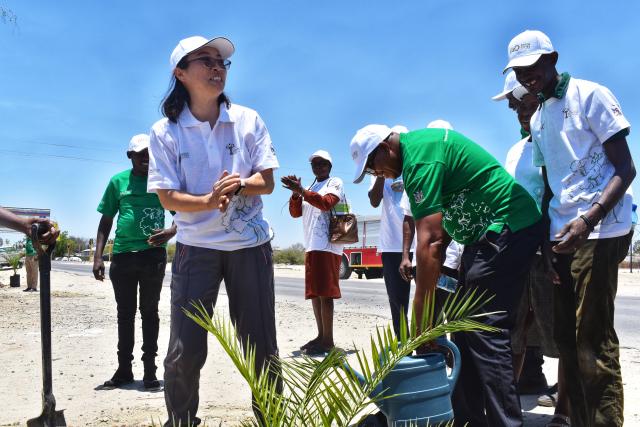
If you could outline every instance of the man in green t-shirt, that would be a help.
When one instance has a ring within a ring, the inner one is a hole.
[[[27,277],[27,287],[23,292],[36,292],[37,290],[39,269],[38,262],[37,252],[34,247],[31,238],[27,237],[25,240],[25,266]]]
[[[366,173],[391,179],[402,176],[415,221],[417,237],[416,255],[417,267],[415,296],[413,304],[416,318],[421,319],[425,298],[434,292],[441,267],[442,253],[452,239],[464,245],[460,281],[461,287],[495,295],[482,309],[485,313],[484,322],[500,329],[497,333],[476,332],[455,334],[454,340],[460,349],[463,361],[453,401],[456,425],[522,426],[522,416],[514,381],[510,334],[531,261],[542,239],[541,215],[536,203],[522,186],[518,184],[488,152],[458,132],[446,129],[426,129],[400,134],[383,125],[369,125],[358,131],[351,142],[351,153],[356,166],[355,183],[360,182]],[[471,392],[478,396],[471,409],[464,396]]]
[[[102,214],[97,233],[93,270],[95,279],[103,281],[105,271],[103,252],[112,227],[114,216],[118,215],[112,259],[109,274],[114,290],[117,305],[118,327],[118,368],[112,378],[104,383],[103,388],[111,389],[133,382],[132,364],[135,330],[134,326],[138,284],[140,288],[140,310],[142,321],[144,377],[143,384],[146,389],[155,389],[161,386],[156,376],[157,341],[159,330],[158,306],[166,264],[166,244],[176,233],[175,224],[164,230],[165,213],[156,194],[147,192],[148,159],[149,135],[141,134],[131,139],[127,153],[134,167],[114,175],[111,179],[97,209]]]

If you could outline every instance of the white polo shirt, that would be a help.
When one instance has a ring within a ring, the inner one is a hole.
[[[586,213],[599,198],[614,174],[614,168],[604,153],[603,143],[619,132],[630,127],[616,98],[607,88],[593,82],[570,78],[566,88],[566,94],[560,99],[553,97],[545,101],[533,116],[530,125],[534,143],[533,154],[535,165],[546,166],[548,181],[554,195],[550,203],[549,212],[551,223],[550,237],[552,241],[565,224]],[[590,235],[588,239],[607,238],[625,235],[629,232],[631,224],[632,198],[630,188],[627,193],[595,229]]]
[[[510,175],[514,177],[517,182],[528,192],[541,208],[544,191],[544,181],[540,167],[534,165],[533,158],[533,143],[528,136],[521,140],[509,149],[506,159],[505,168]]]
[[[208,123],[197,120],[186,105],[175,124],[164,118],[153,124],[150,135],[148,191],[153,193],[160,189],[172,189],[196,195],[202,195],[210,192],[214,184],[225,170],[231,173],[239,173],[241,178],[247,178],[255,173],[268,169],[274,169],[279,166],[270,136],[264,123],[254,110],[234,104],[228,108],[222,103],[219,117],[213,128]],[[260,245],[271,240],[274,234],[262,214],[262,201],[260,196],[240,196],[233,197],[225,214],[217,210],[194,212],[177,212],[174,218],[177,228],[177,240],[186,245],[229,251]]]
[[[394,191],[391,185],[395,180],[388,178],[384,180],[382,203],[382,210],[380,222],[380,240],[378,248],[378,252],[402,252],[403,230],[403,225],[404,213],[400,204],[404,191]],[[369,191],[373,188],[377,177],[372,176]],[[415,245],[415,238],[411,248],[413,252]]]

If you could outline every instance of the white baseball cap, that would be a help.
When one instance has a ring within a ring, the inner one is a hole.
[[[555,51],[548,36],[540,31],[534,30],[526,30],[513,38],[508,46],[508,55],[509,61],[502,73],[506,72],[509,68],[516,67],[526,67],[532,65],[537,62],[541,55],[552,53]]]
[[[174,49],[170,58],[170,63],[173,70],[180,61],[180,60],[190,53],[194,52],[194,51],[206,46],[212,47],[217,49],[223,59],[227,59],[232,56],[235,50],[233,43],[228,39],[224,37],[216,37],[209,40],[201,36],[193,36],[181,40]]]
[[[392,127],[391,126],[391,131],[399,134],[402,133],[407,133],[410,131],[405,126],[401,125],[396,125]]]
[[[139,134],[132,137],[129,143],[127,152],[140,152],[144,150],[149,148],[150,144],[150,139],[149,135],[145,134]]]
[[[517,86],[512,92],[513,97],[519,101],[522,101],[523,97],[530,92],[523,86]]]
[[[394,131],[386,125],[371,124],[359,129],[351,141],[350,146],[351,155],[356,167],[353,183],[360,183],[364,177],[365,173],[364,171],[368,156]]]
[[[452,126],[448,121],[440,119],[436,119],[427,124],[427,128],[432,128],[430,129],[437,128],[450,130],[454,130]]]
[[[519,82],[517,81],[515,73],[512,69],[506,76],[505,79],[503,90],[502,92],[490,98],[495,101],[500,101],[506,99],[507,95],[513,91],[517,87],[521,86]]]
[[[309,158],[309,162],[310,162],[315,158],[321,158],[328,161],[332,164],[332,159],[330,155],[327,151],[323,150],[318,150],[312,154]]]

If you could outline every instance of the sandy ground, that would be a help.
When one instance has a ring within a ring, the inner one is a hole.
[[[98,283],[90,277],[55,271],[52,275],[53,370],[54,391],[58,409],[64,409],[68,426],[86,426],[160,425],[165,415],[163,392],[144,392],[141,381],[142,373],[139,344],[141,339],[139,326],[136,341],[134,372],[137,382],[125,389],[101,391],[93,390],[111,376],[115,368],[117,335],[116,326],[116,310],[110,282]],[[41,413],[41,379],[38,293],[27,293],[7,286],[10,271],[0,271],[0,363],[2,373],[0,383],[0,425],[24,425],[27,420]],[[202,371],[200,411],[198,415],[210,426],[232,425],[251,415],[248,389],[216,341],[210,336],[209,358]],[[369,333],[378,325],[385,325],[390,320],[387,306],[371,306],[337,302],[336,307],[335,334],[337,346],[347,350],[368,346]],[[312,337],[315,326],[310,304],[302,299],[302,287],[299,299],[277,298],[278,341],[282,357],[292,357],[301,344]],[[638,349],[623,347],[622,358],[627,406],[626,413],[627,425],[640,425],[640,415],[632,403],[640,396],[640,387],[628,380],[640,376],[637,359]],[[167,346],[169,326],[169,289],[164,287],[160,304],[161,327],[159,341],[160,354],[158,376],[162,378],[161,358]],[[533,397],[523,399],[527,427],[542,426],[548,419],[549,409],[535,406]],[[640,296],[640,281],[636,275],[621,273],[620,294]],[[276,276],[303,277],[301,268],[276,268]],[[549,360],[545,365],[548,379],[554,378],[555,362]],[[228,299],[222,294],[217,307],[226,312]],[[21,273],[24,286],[26,276],[23,269]],[[385,286],[379,279],[382,293]]]

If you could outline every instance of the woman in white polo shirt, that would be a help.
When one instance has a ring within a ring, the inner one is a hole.
[[[258,114],[253,110],[231,103],[223,91],[234,47],[228,39],[219,37],[210,40],[196,35],[180,41],[171,55],[172,87],[161,105],[165,117],[152,126],[148,190],[157,192],[163,206],[176,212],[175,221],[178,228],[176,252],[172,267],[171,302],[171,331],[168,351],[165,361],[165,397],[169,418],[167,425],[197,425],[200,421],[196,416],[199,399],[199,375],[207,354],[207,332],[184,315],[182,308],[191,309],[190,301],[201,301],[211,314],[216,303],[220,282],[224,279],[229,301],[230,316],[243,342],[249,338],[256,351],[256,372],[272,356],[277,356],[271,240],[274,233],[263,216],[261,195],[271,193],[274,187],[273,172],[278,164],[268,131]]]

